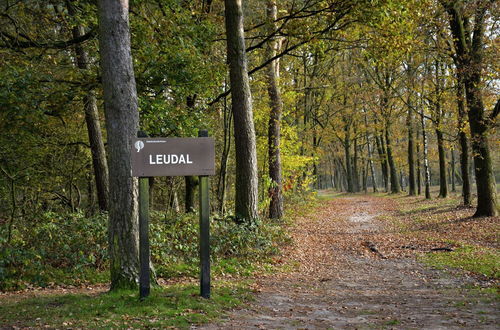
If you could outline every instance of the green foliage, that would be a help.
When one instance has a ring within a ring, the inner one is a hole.
[[[8,327],[14,325],[24,327],[79,328],[188,328],[190,325],[204,323],[220,317],[222,311],[238,306],[248,299],[250,293],[244,284],[219,283],[212,291],[211,300],[199,297],[199,287],[195,285],[173,285],[166,288],[155,288],[145,302],[138,299],[136,291],[123,291],[94,295],[71,294],[30,298],[20,301],[8,301],[0,305],[0,327]]]
[[[7,242],[6,226],[1,227],[0,238],[0,290],[11,290],[35,286],[68,285],[108,281],[107,269],[108,265],[106,228],[108,219],[104,213],[89,217],[80,212],[76,213],[62,214],[54,212],[45,212],[38,217],[30,219],[31,225],[15,225],[12,242]],[[277,253],[280,245],[287,240],[282,224],[265,221],[246,226],[235,223],[230,217],[222,219],[211,219],[211,253],[213,260],[213,270],[215,274],[251,275],[258,263]],[[168,278],[188,276],[197,278],[199,271],[199,222],[197,214],[178,214],[153,212],[151,217],[150,232],[152,262],[155,266],[158,276]]]
[[[246,226],[236,223],[231,218],[211,219],[211,253],[213,260],[213,269],[216,274],[226,273],[238,275],[249,275],[254,266],[255,262],[262,261],[269,257],[278,253],[279,245],[287,240],[282,224],[265,221]],[[158,275],[167,278],[182,276],[197,276],[199,271],[198,241],[199,235],[198,216],[194,214],[182,215],[170,215],[166,217],[160,213],[153,213],[150,226],[151,248],[152,260]]]
[[[441,268],[457,268],[466,271],[484,275],[491,278],[498,279],[500,278],[500,253],[494,249],[465,245],[449,253],[429,253],[424,256],[423,260],[430,265]]]
[[[53,284],[74,284],[87,281],[94,282],[103,280],[101,273],[105,268],[107,263],[107,243],[106,232],[107,218],[105,214],[101,214],[91,217],[86,217],[83,213],[61,214],[50,212],[46,212],[36,219],[32,219],[29,226],[17,226],[13,234],[14,239],[9,243],[6,238],[7,236],[3,226],[0,238],[0,290],[17,289],[32,285],[39,286],[45,286]]]

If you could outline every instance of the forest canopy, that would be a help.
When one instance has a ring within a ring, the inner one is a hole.
[[[196,137],[199,129],[207,129],[216,142],[216,176],[211,178],[211,210],[214,217],[233,221],[235,226],[258,226],[261,219],[281,219],[287,215],[287,206],[311,191],[328,188],[351,193],[372,191],[446,198],[451,190],[461,192],[463,205],[476,207],[476,216],[498,215],[496,180],[499,162],[497,117],[500,110],[499,30],[500,6],[498,1],[424,0],[237,0],[133,0],[120,11],[116,21],[106,14],[105,1],[77,0],[1,0],[0,5],[0,240],[3,257],[0,266],[0,279],[12,276],[6,269],[23,269],[23,260],[52,258],[54,268],[60,265],[106,267],[110,253],[113,261],[123,252],[105,252],[114,241],[106,240],[106,228],[119,236],[121,226],[131,226],[131,241],[136,241],[136,184],[126,164],[114,155],[141,130],[153,137]],[[166,177],[149,179],[151,211],[159,217],[178,219],[196,210],[195,197],[198,181],[196,177]],[[70,243],[61,237],[67,253],[55,263],[54,245],[43,251],[37,248],[38,240],[70,224],[76,225],[83,218],[91,237]],[[115,29],[128,43],[128,57],[118,51],[106,34]],[[125,103],[109,103],[119,91],[128,97]],[[105,222],[119,215],[129,223]],[[439,186],[439,196],[431,196],[430,186]],[[132,264],[136,267],[137,250],[131,247]],[[95,248],[84,253],[91,241]],[[115,117],[128,110],[128,117]],[[138,273],[131,271],[132,283]],[[175,220],[164,222],[175,227]]]

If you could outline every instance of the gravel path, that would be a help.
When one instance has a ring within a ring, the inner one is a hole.
[[[432,270],[421,265],[413,258],[387,257],[378,251],[376,242],[382,239],[391,240],[391,233],[384,231],[383,221],[378,218],[393,209],[386,199],[364,196],[338,198],[326,202],[322,211],[312,217],[300,219],[292,230],[294,244],[286,254],[287,259],[300,264],[295,272],[259,279],[256,299],[245,308],[232,311],[222,323],[205,325],[201,329],[326,329],[330,328],[365,329],[498,329],[499,303],[484,294],[474,294],[464,288],[475,283],[471,278],[453,276],[442,271]]]

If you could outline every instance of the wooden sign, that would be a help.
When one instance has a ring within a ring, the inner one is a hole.
[[[132,150],[132,175],[136,177],[177,176],[202,176],[215,174],[215,146],[214,139],[209,137],[200,137],[196,138],[138,138],[133,141]]]

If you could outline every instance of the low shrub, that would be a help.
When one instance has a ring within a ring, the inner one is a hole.
[[[81,213],[59,214],[52,212],[46,212],[40,216],[17,224],[11,242],[7,242],[5,232],[0,232],[0,291],[20,289],[32,286],[69,285],[106,281],[108,264],[107,245],[107,217],[104,213],[89,217]],[[229,217],[220,219],[211,219],[211,254],[213,261],[213,273],[218,274],[249,274],[253,262],[262,261],[279,251],[279,245],[287,239],[281,222],[274,222],[269,220],[256,222],[251,225],[238,224]],[[151,215],[150,228],[151,257],[158,276],[166,278],[188,276],[197,277],[199,270],[199,220],[197,214],[186,214],[164,213],[153,211]]]
[[[55,283],[71,284],[79,281],[82,277],[91,279],[92,270],[97,272],[106,268],[107,262],[107,240],[106,233],[107,219],[106,214],[99,214],[87,218],[83,213],[59,214],[51,212],[46,212],[37,218],[17,224],[12,241],[7,243],[5,232],[0,234],[0,290],[21,289],[29,285],[40,286],[45,286]]]

